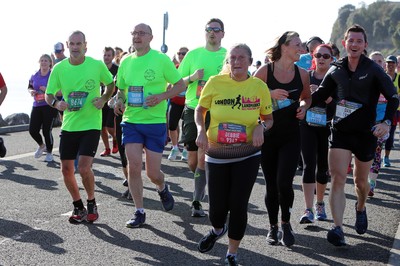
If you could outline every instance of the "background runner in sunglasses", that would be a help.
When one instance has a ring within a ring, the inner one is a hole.
[[[304,215],[300,219],[300,224],[306,224],[313,223],[315,218],[324,222],[327,218],[325,209],[324,196],[329,177],[328,160],[328,138],[330,134],[329,123],[333,116],[334,108],[334,103],[331,97],[325,102],[321,102],[316,108],[308,110],[305,119],[300,122],[301,148],[301,152],[303,160],[303,166],[302,185],[304,197],[305,207]],[[330,65],[333,60],[331,46],[326,44],[321,44],[315,48],[313,62],[314,69],[309,71],[310,79],[310,89],[311,93],[315,92],[330,67]],[[316,201],[314,206],[314,193],[316,190]]]
[[[212,18],[206,23],[205,30],[206,45],[189,51],[179,66],[179,70],[187,86],[185,105],[183,116],[183,121],[184,125],[181,143],[184,143],[188,151],[188,164],[189,168],[194,174],[194,189],[192,205],[192,217],[203,217],[206,215],[203,210],[200,202],[204,199],[205,195],[206,181],[205,173],[204,150],[197,147],[195,140],[197,136],[197,130],[194,118],[194,111],[197,106],[201,92],[206,82],[210,77],[218,74],[222,70],[226,53],[226,49],[220,46],[225,33],[223,22],[217,18]],[[209,120],[209,115],[207,115],[206,122],[206,128],[208,128]]]

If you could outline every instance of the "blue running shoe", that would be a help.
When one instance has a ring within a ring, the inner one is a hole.
[[[356,224],[355,222],[356,231],[358,234],[362,234],[366,233],[368,226],[368,221],[366,211],[366,206],[363,211],[357,211],[357,201],[355,205],[356,213]]]
[[[172,195],[169,191],[168,189],[168,185],[166,184],[165,183],[165,187],[163,191],[158,191],[158,193],[164,209],[166,210],[164,211],[169,211],[173,209],[174,205],[174,199]]]
[[[344,246],[346,245],[344,237],[344,234],[340,226],[333,226],[331,230],[329,230],[327,234],[327,241],[335,246]]]
[[[304,214],[300,219],[300,224],[309,224],[314,222],[314,214],[312,209],[307,208],[304,213]]]
[[[139,227],[145,223],[146,217],[146,213],[141,213],[140,211],[136,211],[133,216],[130,220],[126,222],[126,227],[131,228],[135,228]]]
[[[316,213],[316,219],[320,221],[326,221],[327,219],[327,215],[325,210],[325,206],[324,202],[320,203],[316,203],[315,205]]]
[[[391,164],[389,158],[385,156],[384,158],[384,162],[383,166],[386,167],[391,167]]]

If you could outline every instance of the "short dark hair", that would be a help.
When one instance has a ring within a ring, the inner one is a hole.
[[[112,53],[113,58],[115,55],[115,50],[111,47],[105,47],[103,53],[106,52],[111,51]]]
[[[219,23],[221,27],[222,31],[224,31],[224,24],[220,19],[216,18],[211,18],[206,24],[206,26],[213,22]]]
[[[355,24],[351,26],[346,30],[344,37],[344,40],[347,40],[348,36],[350,32],[361,32],[364,36],[364,40],[367,44],[367,37],[365,29],[361,26],[357,24]]]

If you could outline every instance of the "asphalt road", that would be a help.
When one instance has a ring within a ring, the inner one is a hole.
[[[59,132],[58,127],[54,130],[55,148],[55,162],[46,163],[43,158],[35,159],[33,154],[37,147],[27,131],[2,134],[8,151],[7,156],[0,160],[1,211],[0,216],[0,265],[221,265],[227,249],[227,237],[221,238],[209,253],[203,254],[197,252],[196,243],[211,227],[208,218],[194,218],[190,216],[190,209],[193,185],[192,175],[185,163],[180,161],[170,163],[167,159],[168,151],[164,152],[162,169],[166,175],[172,193],[176,201],[174,209],[169,212],[164,212],[155,189],[143,172],[144,188],[144,200],[147,216],[146,225],[141,228],[131,229],[125,227],[125,222],[130,219],[134,210],[133,202],[119,197],[125,189],[122,185],[123,177],[118,155],[103,158],[99,156],[103,147],[101,142],[93,167],[96,178],[96,199],[98,204],[100,219],[93,224],[71,225],[68,220],[72,207],[71,199],[64,185],[60,169],[60,162],[58,154]],[[264,202],[265,184],[261,171],[254,187],[249,206],[248,225],[246,233],[239,250],[239,264],[247,265],[400,265],[400,235],[398,231],[400,219],[400,155],[397,135],[396,138],[397,147],[391,154],[393,166],[389,168],[383,168],[379,177],[375,198],[368,200],[367,209],[369,221],[369,231],[364,235],[359,235],[354,231],[355,215],[354,206],[355,200],[352,176],[348,177],[346,188],[347,204],[345,212],[344,225],[347,247],[336,248],[327,242],[326,235],[333,221],[317,222],[308,226],[299,224],[298,220],[304,211],[300,171],[294,181],[295,199],[292,216],[292,224],[296,237],[296,244],[290,248],[282,246],[270,246],[266,244],[268,216]],[[331,219],[329,206],[327,206],[328,218]],[[208,203],[202,205],[208,211]],[[85,200],[84,190],[82,194]]]

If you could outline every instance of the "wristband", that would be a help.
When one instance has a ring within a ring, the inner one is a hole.
[[[55,98],[56,99],[53,99],[52,103],[51,101],[51,105],[53,108],[58,100]]]

